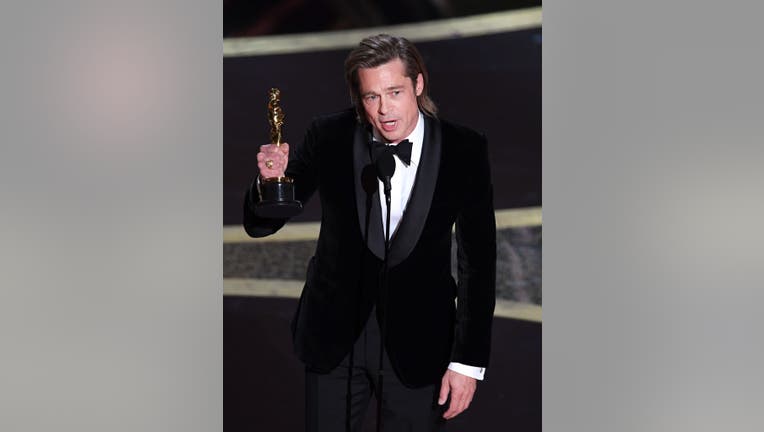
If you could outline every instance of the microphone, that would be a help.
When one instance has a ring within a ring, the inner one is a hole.
[[[391,188],[391,178],[395,171],[395,162],[392,153],[389,151],[383,151],[377,158],[375,163],[378,177],[384,184],[384,192],[389,201],[389,199]]]

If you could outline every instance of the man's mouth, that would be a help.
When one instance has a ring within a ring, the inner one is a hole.
[[[382,129],[389,132],[395,130],[397,124],[397,120],[392,120],[388,121],[384,121],[380,122]]]

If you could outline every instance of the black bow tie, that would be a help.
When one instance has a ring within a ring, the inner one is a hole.
[[[407,139],[401,141],[396,145],[387,145],[378,141],[374,141],[373,146],[373,153],[376,159],[381,152],[385,151],[389,151],[397,155],[402,162],[408,166],[411,160],[412,142]]]

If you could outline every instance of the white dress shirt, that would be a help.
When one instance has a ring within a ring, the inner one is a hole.
[[[407,138],[412,142],[411,161],[407,167],[395,154],[395,170],[391,180],[391,197],[390,224],[391,232],[394,234],[405,211],[413,187],[418,166],[420,161],[424,136],[424,120],[423,115],[420,111],[416,127]],[[485,368],[470,366],[455,362],[451,362],[448,368],[456,372],[469,376],[478,380],[483,380]],[[382,213],[383,234],[386,234],[386,217],[387,207],[384,192],[384,183],[379,179],[379,194]],[[381,142],[385,142],[375,129],[374,139]]]

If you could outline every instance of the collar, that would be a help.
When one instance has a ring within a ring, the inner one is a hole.
[[[423,114],[420,109],[418,113],[418,118],[416,126],[410,135],[403,139],[409,139],[412,143],[411,162],[409,166],[418,166],[422,151],[421,151],[424,139],[425,123]],[[373,136],[375,141],[384,142],[384,140],[381,136],[378,130],[374,128]]]

